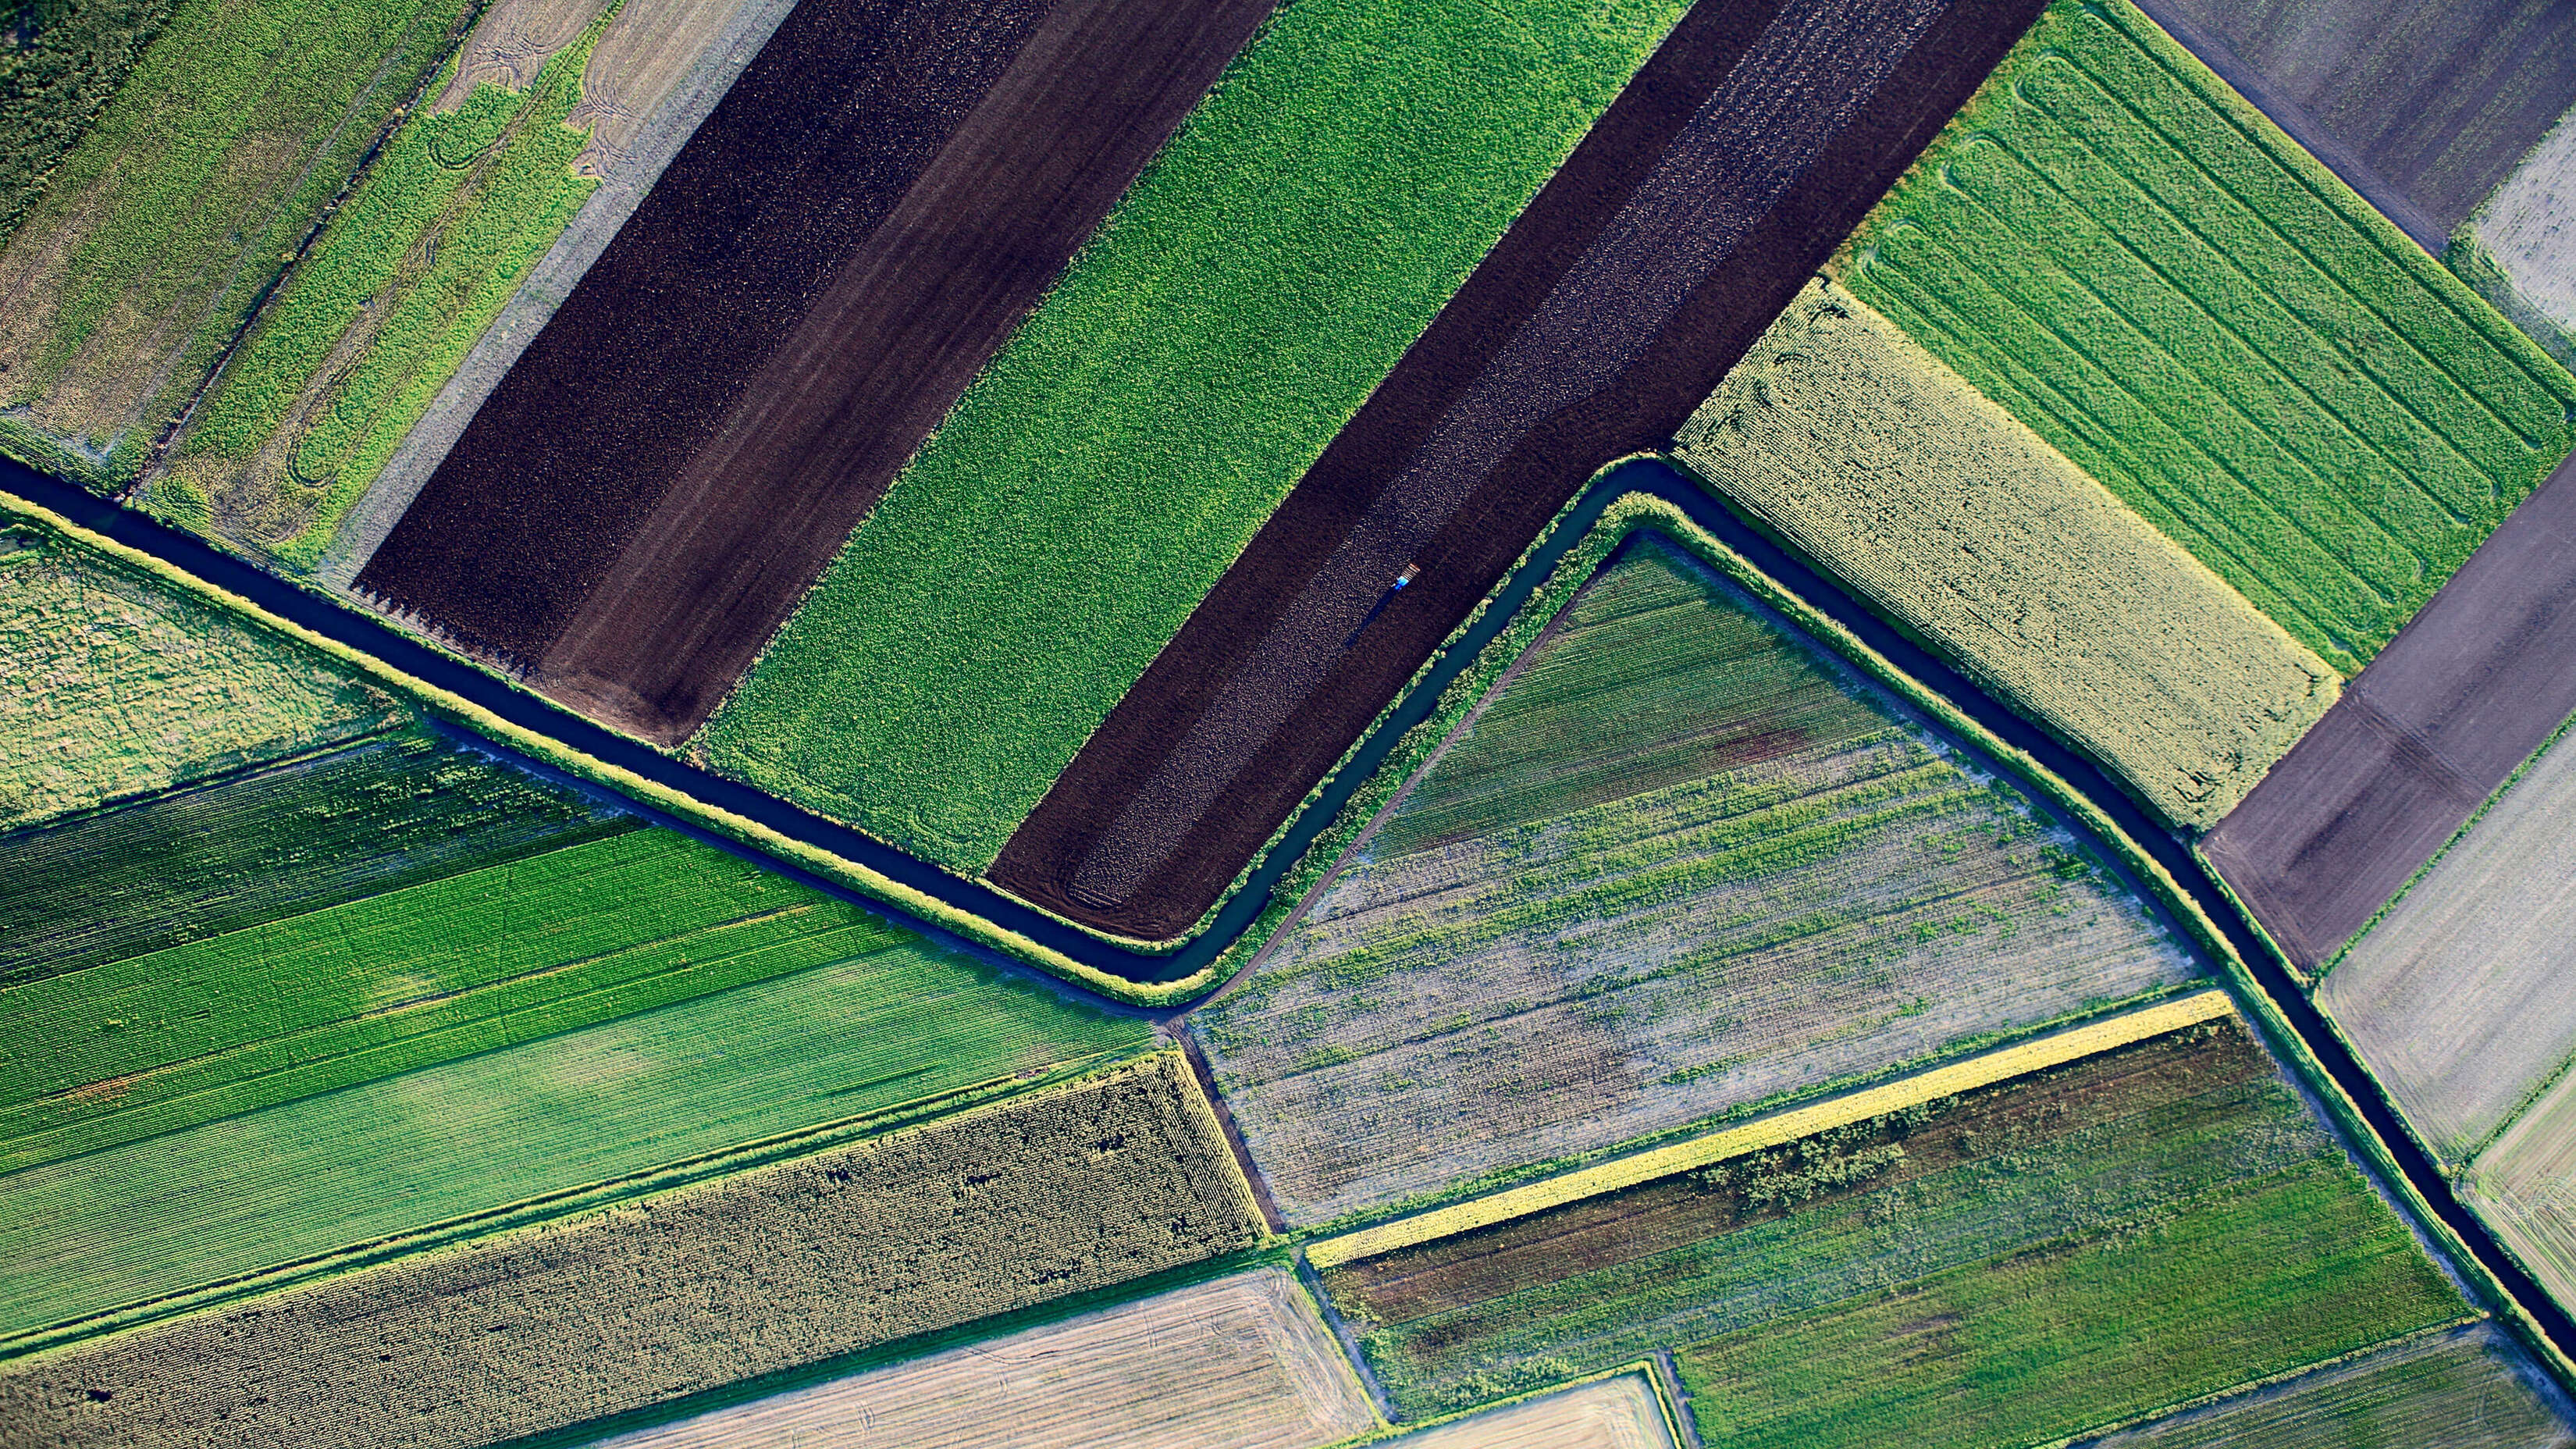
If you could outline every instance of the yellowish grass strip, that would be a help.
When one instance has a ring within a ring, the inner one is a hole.
[[[1788,1143],[1816,1133],[2049,1068],[2229,1014],[2234,1009],[2225,991],[2213,988],[1958,1061],[1916,1075],[1752,1121],[1739,1126],[1442,1209],[1311,1244],[1306,1251],[1309,1262],[1319,1269],[1369,1258]]]

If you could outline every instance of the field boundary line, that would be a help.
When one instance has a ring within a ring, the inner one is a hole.
[[[1918,1074],[1758,1119],[1743,1125],[1446,1208],[1309,1245],[1307,1255],[1319,1268],[1337,1266],[1520,1217],[1777,1146],[1827,1130],[2060,1065],[2230,1014],[2234,1009],[2226,992],[2214,985],[2185,996],[1926,1070]]]
[[[1653,1398],[1670,1443],[1678,1447],[1695,1444],[1695,1436],[1685,1437],[1681,1427],[1689,1422],[1678,1410],[1662,1381],[1657,1360],[1652,1356],[1552,1382],[1500,1398],[1480,1401],[1465,1408],[1420,1420],[1390,1423],[1378,1430],[1329,1444],[1324,1449],[1360,1449],[1364,1446],[1397,1443],[1428,1431],[1558,1394],[1629,1376],[1640,1378]]]

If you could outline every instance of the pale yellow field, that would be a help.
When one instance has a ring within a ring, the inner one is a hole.
[[[2174,824],[2205,828],[2227,813],[2338,696],[2340,677],[2199,562],[1837,284],[1818,280],[1799,296],[1682,430],[1677,454],[1686,465],[2006,699],[2108,767]]]
[[[2563,742],[2545,753],[2331,970],[2317,990],[2317,1002],[2353,1040],[2371,1071],[2392,1091],[2420,1136],[2446,1161],[2468,1159],[2576,1053],[2576,990],[2570,990],[2571,942],[2576,938],[2576,746]]]
[[[1643,1376],[1632,1372],[1479,1413],[1389,1441],[1409,1449],[1670,1449],[1672,1441],[1656,1398]]]
[[[2466,1197],[2562,1306],[2576,1308],[2576,1073],[2562,1077],[2510,1125],[2458,1180]]]
[[[1028,1449],[1067,1449],[1095,1445],[1155,1449],[1221,1444],[1246,1449],[1309,1449],[1368,1432],[1379,1424],[1366,1394],[1302,1285],[1284,1268],[1262,1268],[614,1438],[601,1449],[880,1449],[1008,1443]],[[1461,1439],[1456,1445],[1536,1443],[1526,1439]],[[1555,1442],[1614,1445],[1660,1441],[1603,1439]]]

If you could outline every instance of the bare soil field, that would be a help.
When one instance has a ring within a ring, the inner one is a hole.
[[[1237,984],[1189,1018],[1252,1156],[1287,1219],[1308,1224],[1387,1206],[1493,1172],[1585,1152],[1954,1050],[1959,1044],[2189,980],[2194,965],[2062,832],[1689,560],[1646,535],[1600,573]]]
[[[891,1444],[917,1449],[990,1445],[1000,1431],[1022,1449],[1071,1449],[1110,1444],[1137,1449],[1187,1449],[1220,1443],[1234,1449],[1317,1449],[1373,1430],[1380,1422],[1340,1345],[1292,1271],[1273,1267],[1221,1278],[847,1377],[605,1439],[598,1449],[864,1449]]]
[[[286,1446],[466,1445],[544,1432],[1248,1248],[1262,1231],[1241,1177],[1189,1072],[1170,1052],[1044,1093],[660,1196],[382,1266],[0,1366],[0,1420],[52,1446],[171,1446],[220,1440]]]
[[[1188,927],[1565,501],[1612,457],[1662,444],[2019,35],[2040,7],[2029,0],[1794,0],[1754,6],[1703,4],[1685,18],[1093,735],[992,865],[992,880],[1050,909],[1127,935],[1163,937]]]
[[[2537,0],[2148,0],[2142,7],[2434,252],[2576,100],[2576,8]],[[2392,191],[2402,205],[2381,200]]]
[[[1624,1374],[1490,1410],[1407,1435],[1397,1441],[1408,1449],[1670,1449],[1673,1440],[1655,1392],[1642,1374]]]
[[[2459,1177],[2462,1197],[2471,1203],[2561,1306],[2576,1304],[2576,1073],[2564,1073]]]
[[[2483,202],[2468,224],[2456,233],[2444,260],[2563,363],[2576,368],[2576,110],[2572,110]]]
[[[2448,1163],[2466,1162],[2576,1054],[2576,991],[2569,990],[2570,944],[2576,935],[2576,747],[2562,742],[2540,758],[2329,972],[2314,997],[2354,1043],[2372,1074],[2390,1090],[2427,1146]]]
[[[2358,676],[2322,720],[2203,841],[2204,854],[2296,964],[2311,969],[2330,959],[2576,708],[2576,573],[2576,460],[2561,465],[2497,530]]]
[[[1271,0],[1191,6],[1080,0],[976,9],[852,3],[793,13],[491,399],[357,580],[358,587],[463,643],[530,672],[541,689],[599,719],[661,743],[677,743],[703,722],[905,462],[1270,10]],[[812,96],[846,91],[855,66],[861,100],[811,135]]]
[[[2576,1441],[2563,1414],[2564,1394],[2537,1372],[2509,1339],[2490,1323],[2440,1330],[2194,1410],[2082,1443],[2084,1449],[2350,1449],[2357,1445],[2440,1446],[2444,1449],[2566,1449]]]

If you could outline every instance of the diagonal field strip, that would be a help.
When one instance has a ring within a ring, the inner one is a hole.
[[[2225,991],[2215,988],[1943,1066],[1920,1074],[1687,1141],[1450,1207],[1310,1244],[1305,1256],[1318,1269],[1353,1262],[1712,1164],[1860,1120],[2054,1066],[2231,1013],[2234,1009]]]

